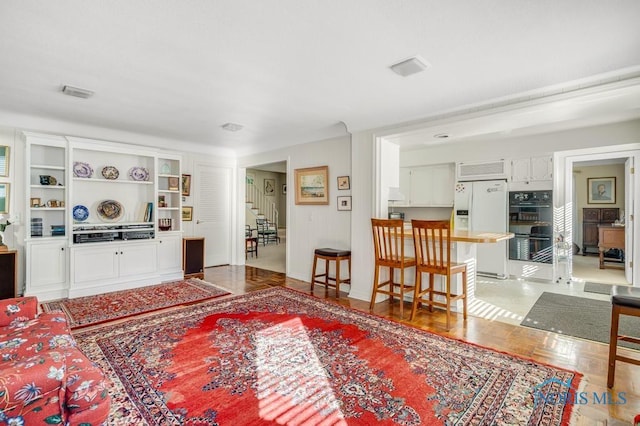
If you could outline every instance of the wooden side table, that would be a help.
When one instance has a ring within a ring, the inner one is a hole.
[[[604,258],[604,252],[609,249],[613,248],[623,250],[625,249],[625,226],[611,226],[599,225],[598,230],[599,236],[598,240],[599,256],[599,269],[605,269]]]
[[[17,291],[17,250],[7,250],[5,251],[0,251],[0,299],[12,298],[16,297]]]

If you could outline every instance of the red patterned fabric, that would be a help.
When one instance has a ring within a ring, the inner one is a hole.
[[[13,298],[0,300],[0,326],[6,326],[8,325],[17,318],[32,319],[36,316],[38,308],[37,298],[32,296],[33,297]]]
[[[37,298],[3,299],[0,303],[3,313],[11,320],[7,325],[0,327],[0,423],[20,425],[39,424],[71,424],[98,425],[105,421],[108,415],[110,404],[106,380],[101,370],[94,364],[76,347],[76,343],[70,333],[66,317],[61,311],[35,315],[37,308]]]

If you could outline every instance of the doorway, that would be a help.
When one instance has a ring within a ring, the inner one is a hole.
[[[633,189],[634,185],[633,164],[637,152],[611,152],[604,154],[592,154],[569,157],[567,167],[571,174],[571,196],[566,198],[572,208],[570,222],[572,247],[571,266],[571,275],[574,280],[592,283],[622,285],[630,285],[633,281],[632,255],[634,246],[634,228],[630,218],[635,201]],[[620,242],[614,247],[606,247],[601,260],[599,245],[602,232],[615,232]]]
[[[246,168],[246,188],[245,227],[252,238],[257,238],[257,250],[246,253],[245,265],[286,274],[287,216],[287,161],[250,166]]]

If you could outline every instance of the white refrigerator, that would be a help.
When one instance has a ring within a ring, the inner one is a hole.
[[[457,182],[455,188],[454,211],[454,229],[470,230],[476,232],[508,232],[508,192],[505,180],[484,181]],[[508,277],[508,264],[507,240],[496,243],[477,244],[477,262],[476,267],[478,275],[488,276],[503,279]]]

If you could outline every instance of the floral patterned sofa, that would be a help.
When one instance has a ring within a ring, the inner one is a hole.
[[[66,317],[63,312],[38,313],[38,302],[35,296],[0,300],[0,424],[21,425],[43,424],[78,425],[99,425],[105,423],[109,413],[110,401],[106,379],[102,371],[79,350],[70,332]]]

